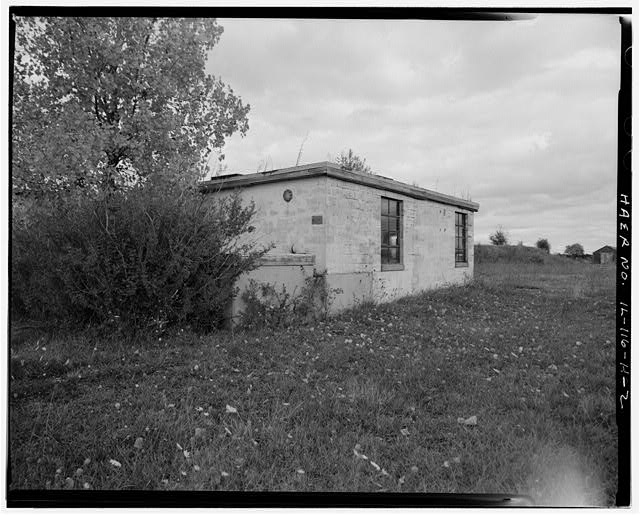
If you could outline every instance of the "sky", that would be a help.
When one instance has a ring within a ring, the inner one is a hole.
[[[376,174],[480,203],[475,218],[475,243],[489,243],[489,235],[502,227],[512,244],[534,245],[539,238],[548,238],[552,252],[563,252],[567,245],[580,242],[588,253],[608,244],[615,245],[617,100],[619,86],[620,26],[617,16],[589,14],[540,14],[533,20],[510,22],[484,21],[242,19],[218,19],[225,30],[219,43],[210,53],[206,71],[221,78],[250,106],[248,134],[229,137],[224,148],[226,173],[246,173],[294,166],[302,146],[301,164],[330,160],[349,148],[366,160]]]

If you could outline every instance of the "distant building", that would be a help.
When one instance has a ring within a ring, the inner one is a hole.
[[[615,262],[616,254],[616,249],[607,245],[593,252],[593,264],[602,264],[611,263]]]
[[[325,275],[330,288],[340,288],[332,306],[332,311],[343,309],[365,300],[385,300],[448,284],[461,283],[473,276],[473,215],[478,209],[477,203],[402,183],[382,176],[345,170],[335,163],[322,162],[262,173],[215,177],[201,186],[210,196],[225,195],[239,189],[246,201],[253,201],[257,209],[254,232],[250,235],[255,242],[276,245],[262,260],[260,268],[239,278],[237,286],[242,292],[250,279],[275,285],[278,291],[285,285],[288,292],[301,291],[305,277],[319,273]],[[232,317],[243,310],[242,298],[237,297],[232,306]]]

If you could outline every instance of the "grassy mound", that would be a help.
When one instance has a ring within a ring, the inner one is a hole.
[[[530,263],[549,264],[564,263],[566,258],[555,255],[551,255],[544,251],[536,247],[532,247],[521,245],[506,245],[502,246],[488,245],[481,245],[479,244],[474,246],[474,263]]]

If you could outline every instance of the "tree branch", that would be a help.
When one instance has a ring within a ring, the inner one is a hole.
[[[131,116],[134,116],[137,108],[139,97],[138,85],[139,85],[141,67],[145,56],[147,51],[149,40],[156,22],[158,18],[153,18],[149,26],[149,30],[145,38],[143,46],[141,53],[141,58],[140,63],[136,71],[135,83],[136,91],[136,95],[134,99],[133,104]]]

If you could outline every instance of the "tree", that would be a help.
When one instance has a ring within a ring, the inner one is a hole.
[[[573,243],[575,244],[569,245],[567,246],[565,250],[565,255],[575,258],[584,256],[584,250],[582,245],[578,243]]]
[[[540,238],[536,243],[536,247],[546,252],[546,253],[550,253],[550,245],[547,239],[543,238]]]
[[[500,226],[495,232],[488,237],[493,245],[500,246],[507,245],[508,241],[508,237],[506,232]]]
[[[349,149],[348,152],[342,151],[336,159],[336,163],[340,165],[342,169],[346,170],[363,172],[364,173],[373,174],[372,170],[366,163],[366,159],[360,157],[353,153],[352,149]]]
[[[12,174],[14,192],[61,191],[91,185],[96,189],[110,189],[143,182],[152,175],[176,173],[203,177],[209,152],[223,146],[225,138],[238,131],[244,135],[248,129],[248,108],[221,79],[204,73],[207,54],[219,40],[223,30],[214,19],[134,18],[13,17],[16,28],[12,135],[13,149]]]

